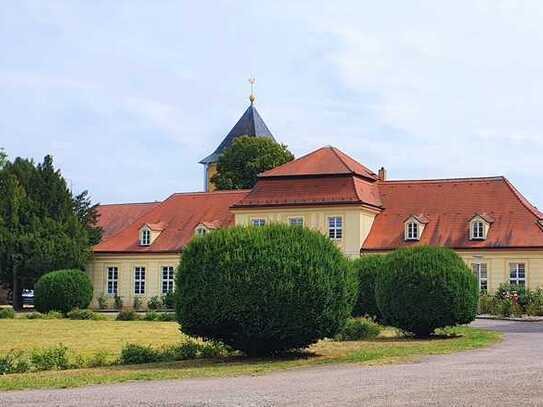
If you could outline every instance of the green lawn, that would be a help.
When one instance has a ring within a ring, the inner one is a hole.
[[[229,376],[263,374],[281,369],[301,367],[329,363],[348,363],[379,364],[416,359],[425,355],[441,354],[474,349],[493,344],[500,340],[501,334],[489,331],[460,327],[453,330],[457,337],[421,340],[398,337],[393,330],[387,330],[381,337],[370,341],[346,342],[322,341],[311,347],[307,354],[275,359],[250,359],[243,357],[236,357],[220,360],[200,360],[131,366],[111,366],[113,367],[5,375],[0,377],[0,390],[77,387],[91,384],[114,383],[137,380],[177,379],[199,377],[225,377]],[[185,337],[179,332],[177,323],[136,321],[132,322],[100,321],[40,320],[0,320],[0,354],[13,349],[19,350],[54,345],[61,343],[75,351],[87,355],[100,351],[118,354],[124,343],[139,343],[157,346],[178,343]]]

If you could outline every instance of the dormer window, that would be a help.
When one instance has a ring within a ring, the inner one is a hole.
[[[481,240],[485,238],[485,235],[484,230],[485,226],[483,222],[478,220],[472,222],[471,232],[472,232],[471,238],[475,240]]]
[[[406,241],[417,241],[421,238],[425,225],[430,221],[423,215],[412,215],[404,222],[405,228],[404,233],[404,237]]]
[[[490,225],[494,221],[491,217],[487,215],[475,215],[470,221],[469,227],[470,231],[470,240],[486,240]]]
[[[202,237],[213,231],[220,228],[220,222],[215,220],[216,221],[204,221],[197,225],[194,230],[194,234],[198,237]]]
[[[206,228],[203,226],[198,226],[195,231],[196,236],[201,237],[205,236],[208,232],[207,228]]]
[[[139,240],[141,246],[150,246],[159,236],[166,226],[162,221],[158,223],[147,223],[142,226],[139,230]]]
[[[420,239],[419,232],[419,225],[416,221],[411,221],[407,223],[406,228],[406,240],[418,240]]]
[[[145,228],[141,230],[141,237],[140,242],[142,246],[149,246],[151,243],[151,232],[149,229]]]

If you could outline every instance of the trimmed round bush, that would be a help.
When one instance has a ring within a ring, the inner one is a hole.
[[[375,294],[375,283],[377,275],[383,267],[385,256],[379,255],[369,255],[358,258],[353,263],[353,269],[355,274],[358,279],[358,295],[354,305],[352,314],[354,317],[369,316],[381,321],[381,314],[377,306]]]
[[[39,312],[46,313],[50,311],[57,311],[65,314],[76,308],[85,309],[89,306],[93,295],[93,287],[89,276],[80,270],[60,270],[45,274],[38,280],[34,287],[35,293],[35,307]]]
[[[376,298],[379,309],[386,323],[420,337],[428,337],[438,328],[468,323],[475,319],[479,295],[476,278],[460,257],[451,249],[432,247],[416,247],[397,250],[386,256],[383,272],[379,273],[376,283]]]
[[[194,239],[184,250],[177,277],[176,304],[178,319],[184,332],[191,335],[219,341],[249,355],[261,355],[304,348],[322,338],[333,337],[344,325],[351,313],[355,294],[355,284],[348,261],[330,240],[318,233],[305,228],[282,225],[272,225],[261,227],[234,227],[213,232],[201,238]]]

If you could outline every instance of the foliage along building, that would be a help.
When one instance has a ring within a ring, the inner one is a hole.
[[[275,222],[280,222],[312,228],[331,238],[345,254],[351,257],[375,253],[385,253],[397,248],[424,245],[443,246],[456,250],[478,277],[480,288],[494,291],[501,282],[510,282],[533,288],[543,286],[543,213],[529,203],[505,177],[496,177],[422,180],[388,180],[384,169],[374,172],[336,148],[327,146],[262,174],[252,190],[214,191],[210,183],[219,156],[238,136],[273,137],[254,106],[252,100],[248,109],[215,151],[200,162],[205,166],[204,192],[176,193],[161,202],[130,204],[103,205],[99,207],[100,223],[104,230],[103,240],[94,249],[94,257],[88,269],[95,286],[95,303],[98,296],[120,296],[128,307],[136,297],[148,298],[161,295],[173,289],[175,271],[184,247],[194,238],[233,225],[249,225],[260,226]]]

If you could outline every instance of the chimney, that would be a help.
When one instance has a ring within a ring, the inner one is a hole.
[[[381,181],[386,181],[387,176],[387,172],[385,168],[383,167],[381,167],[378,172],[378,179]]]

